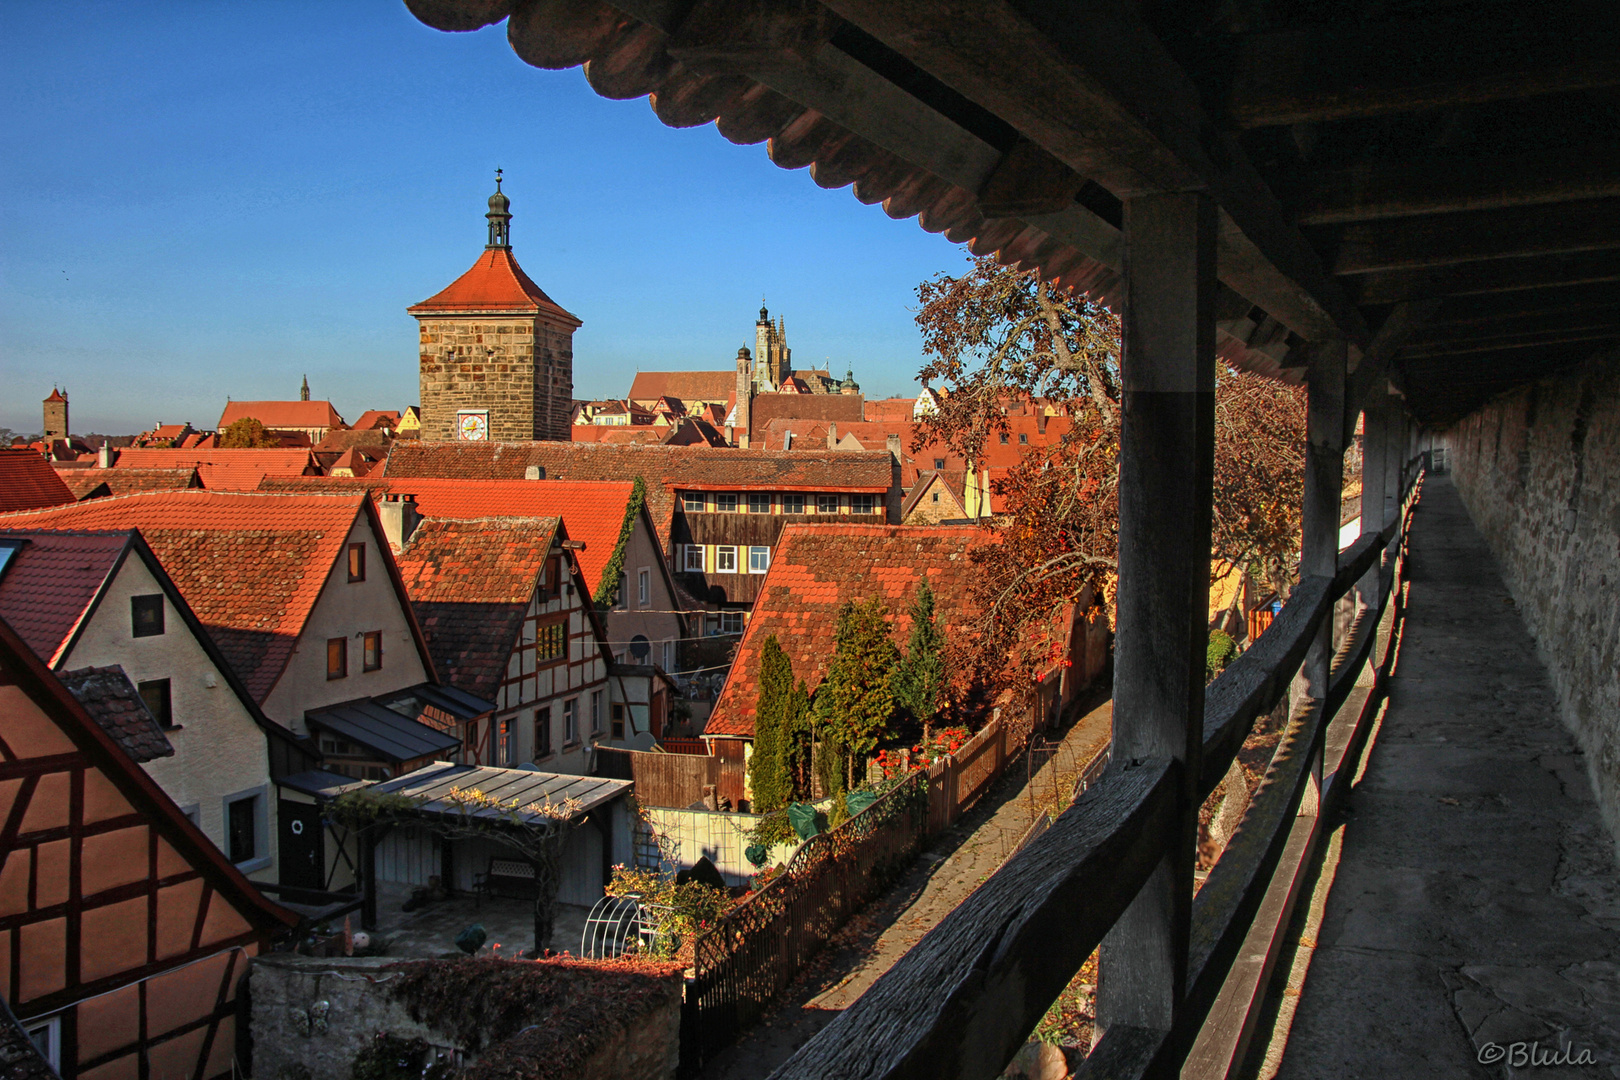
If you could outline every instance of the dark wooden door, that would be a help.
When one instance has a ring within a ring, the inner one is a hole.
[[[319,806],[284,799],[279,802],[279,841],[280,885],[297,888],[321,889],[325,886],[324,831]]]

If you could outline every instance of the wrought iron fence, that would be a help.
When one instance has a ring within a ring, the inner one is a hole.
[[[694,943],[694,975],[687,988],[681,1044],[685,1072],[731,1042],[737,1032],[760,1017],[772,999],[860,907],[905,870],[928,831],[927,776],[919,770],[846,822],[803,843],[780,876],[733,909]]]

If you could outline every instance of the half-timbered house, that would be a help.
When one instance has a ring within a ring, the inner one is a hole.
[[[550,772],[589,773],[591,738],[604,732],[610,703],[605,632],[590,600],[575,548],[558,517],[503,517],[468,520],[431,519],[421,523],[403,546],[398,564],[439,671],[453,688],[494,703],[494,712],[462,725],[460,758],[466,764],[509,766],[532,763]]]
[[[70,1080],[209,1080],[246,1071],[239,1052],[237,996],[250,959],[297,922],[296,916],[265,899],[108,733],[102,729],[16,633],[0,621],[0,971],[5,1000],[59,1075]]]

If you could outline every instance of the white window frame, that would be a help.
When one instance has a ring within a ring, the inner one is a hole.
[[[738,573],[738,548],[734,545],[720,545],[716,547],[715,568],[715,573]]]
[[[222,850],[229,859],[230,835],[230,809],[233,804],[248,799],[254,799],[254,857],[234,864],[239,871],[246,874],[268,868],[274,864],[270,854],[269,831],[269,804],[267,786],[263,785],[225,795],[222,799]]]
[[[877,513],[878,509],[877,496],[868,494],[851,495],[851,513],[855,515],[868,515]]]
[[[705,512],[707,505],[706,493],[697,492],[684,492],[682,496],[682,506],[683,512],[690,513]]]
[[[497,753],[501,759],[500,764],[507,766],[516,765],[517,743],[516,716],[511,716],[500,719],[497,735],[498,742]]]
[[[838,495],[816,495],[816,513],[821,514],[836,514],[840,512],[840,501]]]
[[[694,572],[701,573],[705,571],[705,549],[703,545],[697,544],[686,544],[683,562],[683,572]]]
[[[27,1036],[53,1071],[61,1072],[61,1016],[59,1014],[46,1018],[23,1022],[23,1027]],[[43,1032],[44,1039],[37,1038],[35,1034]]]
[[[715,511],[721,513],[734,513],[738,511],[738,497],[736,493],[716,493],[714,497],[715,501]],[[729,507],[725,504],[729,503]]]
[[[748,561],[749,565],[748,572],[752,574],[763,574],[768,572],[771,555],[771,548],[763,546],[749,546],[748,551]]]
[[[749,492],[747,496],[747,512],[758,514],[770,514],[772,510],[772,497],[770,493]],[[755,503],[762,499],[764,504],[762,509],[755,509]]]
[[[579,741],[578,721],[578,697],[573,697],[565,700],[562,704],[565,747],[575,744]]]
[[[603,694],[601,690],[591,691],[590,705],[591,735],[600,735],[602,731],[602,712]]]
[[[782,495],[782,510],[783,514],[804,514],[806,511],[806,497],[802,494],[795,493]],[[798,509],[794,510],[789,510],[788,503],[789,499],[797,500]]]
[[[740,611],[720,611],[718,615],[718,634],[741,634],[745,628],[744,613]],[[728,625],[732,627],[728,629]]]
[[[647,606],[651,603],[650,591],[650,568],[644,567],[638,569],[637,586],[638,603],[642,608]]]

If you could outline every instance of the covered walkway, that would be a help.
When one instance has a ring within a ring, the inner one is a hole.
[[[1262,1030],[1250,1076],[1295,1078],[1524,1075],[1509,1065],[1533,1052],[1588,1051],[1596,1065],[1548,1070],[1546,1076],[1620,1076],[1620,881],[1613,844],[1593,801],[1584,758],[1560,720],[1552,687],[1490,553],[1448,479],[1439,475],[1426,483],[1410,544],[1408,608],[1385,713],[1323,857],[1312,901],[1296,914],[1294,956],[1282,956],[1269,1011],[1270,1041]]]

